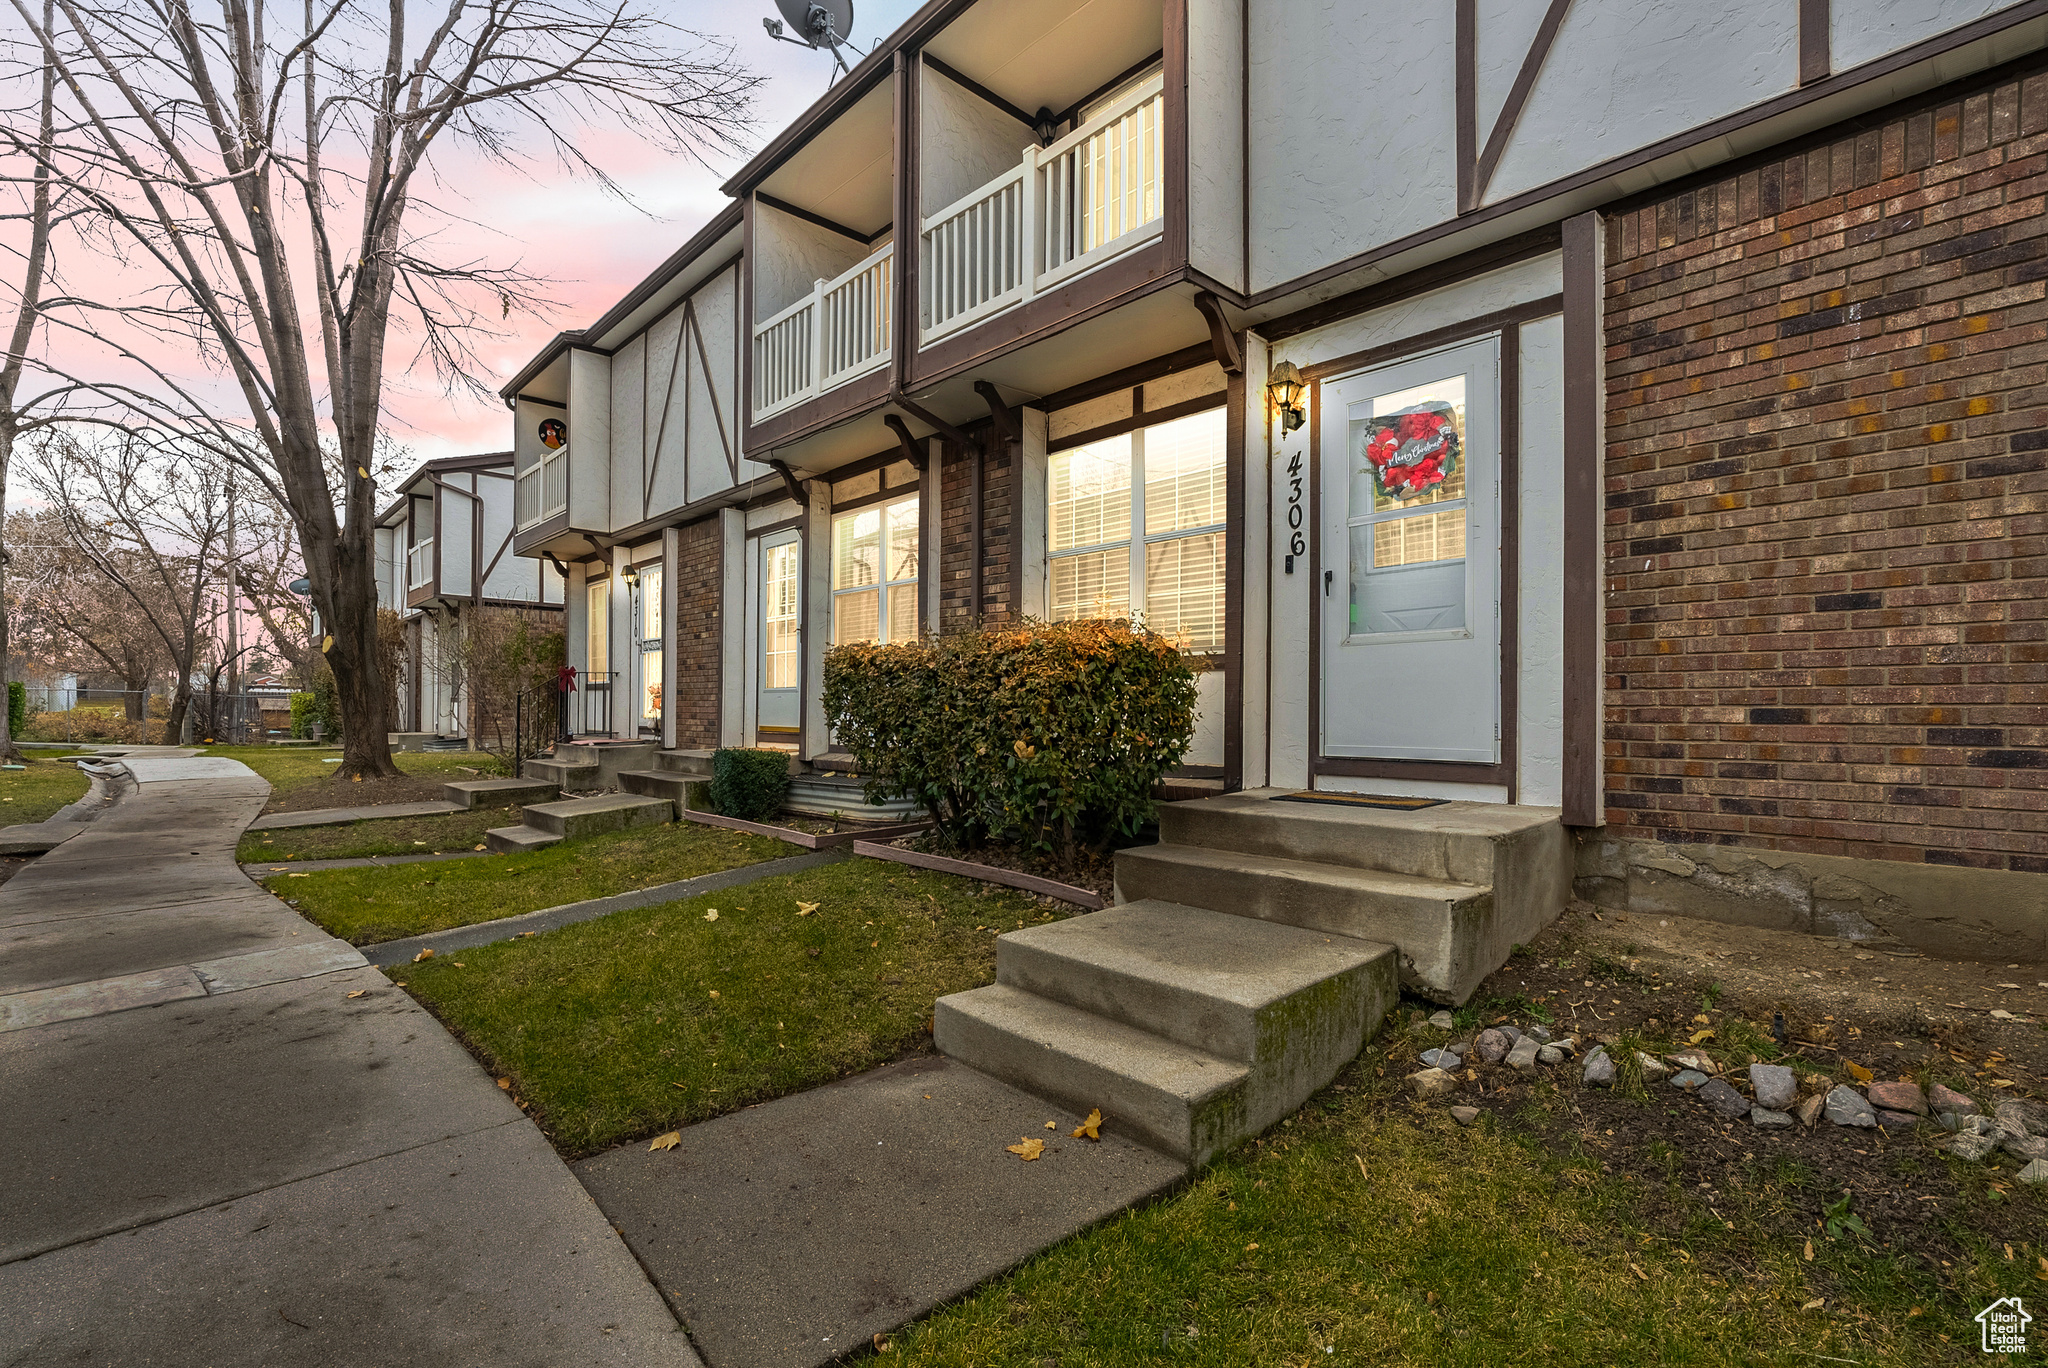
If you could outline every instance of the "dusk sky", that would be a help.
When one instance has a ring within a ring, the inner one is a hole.
[[[485,349],[495,386],[517,371],[558,330],[586,326],[648,273],[728,202],[718,187],[745,159],[737,154],[706,168],[654,154],[623,139],[603,139],[602,163],[636,199],[637,207],[623,204],[591,184],[541,163],[523,175],[487,168],[473,185],[456,186],[468,199],[475,240],[461,244],[498,265],[518,261],[526,270],[551,280],[557,309],[543,320],[513,318],[517,331]],[[667,7],[672,22],[733,43],[738,60],[767,78],[755,107],[758,121],[748,145],[759,147],[824,92],[831,63],[826,55],[769,39],[760,20],[775,12],[773,0],[713,4],[691,0]],[[387,417],[394,439],[411,449],[407,467],[419,460],[509,446],[509,417],[500,405],[444,395],[431,381],[415,387],[393,373],[387,392]],[[860,0],[855,9],[854,41],[864,52],[906,20],[918,8],[916,0]],[[403,340],[393,338],[393,358],[405,356]]]

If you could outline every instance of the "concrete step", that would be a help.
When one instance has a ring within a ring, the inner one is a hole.
[[[1551,847],[1566,850],[1560,809],[1458,801],[1412,812],[1276,800],[1286,790],[1255,790],[1192,802],[1177,803],[1159,813],[1161,842],[1490,886],[1518,874],[1525,857]]]
[[[1184,905],[1148,900],[1006,934],[997,941],[997,981],[1213,1054],[1263,1068],[1298,1055],[1315,1079],[1302,1096],[1323,1084],[1362,1047],[1367,1034],[1398,995],[1396,951],[1388,944],[1302,929]]]
[[[604,740],[557,744],[551,758],[553,763],[581,767],[595,767],[594,779],[580,786],[588,789],[614,790],[620,787],[616,776],[623,770],[642,770],[655,768],[658,743],[651,741]]]
[[[536,779],[489,778],[452,782],[442,786],[447,800],[469,810],[483,808],[544,802],[559,797],[560,785]]]
[[[1517,937],[1499,943],[1493,889],[1451,881],[1188,846],[1162,844],[1123,850],[1116,854],[1116,888],[1119,903],[1154,899],[1394,945],[1400,951],[1402,983],[1420,996],[1460,1004],[1505,957]]]
[[[935,1042],[941,1051],[993,1076],[1080,1113],[1099,1106],[1109,1128],[1192,1164],[1200,1164],[1244,1136],[1250,1068],[1001,983],[939,999],[935,1006]]]
[[[655,768],[706,780],[712,776],[714,751],[706,749],[659,750],[655,756]]]
[[[530,826],[523,825],[486,830],[485,842],[491,853],[513,853],[544,848],[561,843],[564,837]]]
[[[676,804],[679,810],[690,808],[688,789],[709,783],[707,778],[681,771],[663,768],[648,770],[632,770],[619,772],[620,786],[625,793],[665,799]]]
[[[573,838],[666,823],[675,819],[675,807],[669,800],[629,794],[608,794],[599,796],[531,805],[523,809],[523,821],[528,826],[557,837]]]
[[[599,767],[594,763],[586,763],[541,757],[533,757],[522,761],[522,774],[527,778],[554,785],[558,790],[575,791],[587,791],[599,787]]]

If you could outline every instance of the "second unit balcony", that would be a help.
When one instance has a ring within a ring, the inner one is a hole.
[[[892,240],[833,280],[817,280],[812,292],[754,329],[753,345],[753,416],[757,421],[813,398],[887,364],[892,356],[894,244]]]

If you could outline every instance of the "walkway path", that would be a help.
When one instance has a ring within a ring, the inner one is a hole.
[[[268,786],[236,761],[132,757],[138,792],[0,888],[0,1093],[9,1105],[0,1150],[0,1363],[115,1362],[166,1365],[678,1365],[698,1363],[675,1320],[580,1186],[531,1125],[431,1017],[344,946],[250,883],[232,862],[238,834],[263,808]]]
[[[439,799],[413,802],[378,804],[351,807],[271,813],[252,821],[246,829],[251,832],[344,825],[350,825],[359,821],[448,815],[469,810],[462,805]]]

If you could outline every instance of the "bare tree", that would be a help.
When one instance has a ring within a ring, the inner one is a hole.
[[[696,157],[737,144],[754,80],[721,48],[620,0],[450,0],[422,34],[409,33],[407,0],[305,0],[293,16],[270,11],[261,0],[226,0],[203,18],[187,0],[57,0],[46,18],[26,0],[8,0],[51,69],[78,131],[43,150],[24,129],[0,134],[118,231],[147,286],[119,303],[66,298],[62,325],[99,338],[142,378],[124,383],[71,375],[105,406],[100,420],[171,432],[247,466],[292,515],[342,708],[345,774],[393,774],[376,646],[373,473],[392,329],[410,336],[413,368],[431,370],[445,387],[482,386],[474,344],[516,309],[538,308],[540,283],[519,268],[440,256],[434,232],[452,216],[425,196],[483,162],[518,163],[529,146],[617,191],[581,140],[587,131],[620,126],[666,153]],[[158,359],[166,339],[197,349],[229,379],[243,414],[216,417],[199,380]],[[323,424],[337,443],[338,473],[322,457]],[[126,334],[99,326],[116,311]]]
[[[223,601],[223,561],[231,508],[228,466],[208,453],[122,431],[89,442],[61,429],[39,439],[28,469],[28,487],[53,510],[71,547],[95,572],[133,603],[168,658],[175,677],[167,735],[178,737],[190,704],[195,673],[210,644],[210,621]]]
[[[150,622],[154,607],[143,605],[98,571],[93,562],[73,545],[56,510],[44,509],[16,518],[12,561],[7,593],[12,642],[26,660],[56,673],[109,674],[122,681],[125,717],[132,723],[146,719],[146,691],[170,669],[161,639]],[[116,552],[128,583],[145,583],[146,570],[130,552]]]

